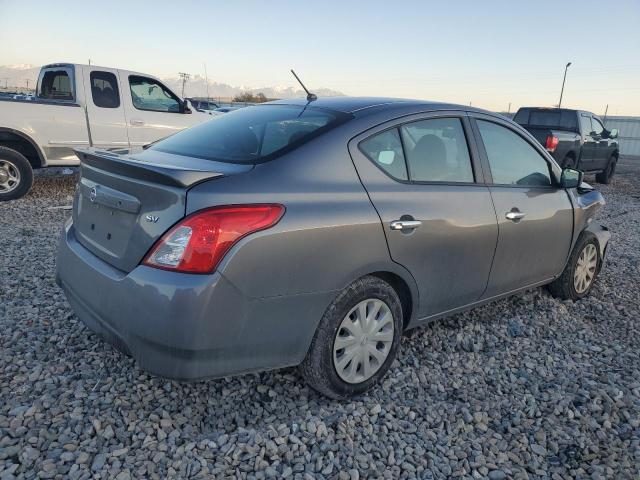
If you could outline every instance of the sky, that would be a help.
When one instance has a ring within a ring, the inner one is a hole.
[[[608,103],[610,115],[640,115],[640,0],[583,1],[571,0],[549,1],[453,0],[425,1],[394,0],[252,1],[111,1],[105,2],[78,1],[0,0],[0,65],[21,64],[38,65],[60,61],[95,64],[144,72],[164,78],[182,72],[203,75],[205,62],[209,80],[247,87],[296,85],[288,69],[294,68],[309,88],[326,88],[357,96],[371,95],[438,100],[503,111],[525,105],[551,106],[557,104],[566,63],[570,61],[562,106],[580,108],[603,114]]]

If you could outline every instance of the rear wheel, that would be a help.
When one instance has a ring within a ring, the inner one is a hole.
[[[0,201],[6,201],[20,198],[26,194],[32,186],[33,180],[33,173],[32,168],[28,160],[20,153],[12,149],[4,147],[0,147]]]
[[[306,358],[300,366],[301,373],[307,383],[321,393],[331,398],[340,399],[362,393],[380,381],[388,370],[395,357],[400,344],[402,333],[402,308],[398,295],[390,285],[377,277],[367,276],[358,280],[343,290],[326,311],[319,325]]]
[[[587,295],[591,289],[595,281],[600,270],[602,260],[600,255],[598,242],[595,236],[588,232],[584,232],[580,237],[561,276],[548,285],[548,289],[553,296],[563,299],[577,300]]]
[[[612,155],[605,169],[601,172],[596,175],[596,182],[604,184],[609,184],[615,172],[617,161],[617,157],[614,155]]]
[[[562,163],[562,168],[571,168],[575,169],[577,164],[576,159],[572,156],[574,155],[567,155],[564,159]]]

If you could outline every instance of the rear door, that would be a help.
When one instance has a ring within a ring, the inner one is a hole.
[[[416,280],[420,295],[418,315],[422,318],[450,310],[471,303],[480,298],[485,290],[497,241],[496,218],[488,188],[482,182],[482,172],[473,160],[473,144],[468,142],[470,132],[467,117],[459,112],[450,112],[409,117],[379,126],[357,137],[350,142],[350,151],[361,179],[381,219],[392,259],[409,270]]]
[[[168,136],[201,121],[202,115],[198,112],[184,111],[180,98],[159,81],[150,77],[138,75],[127,75],[123,73],[123,84],[126,85],[125,105],[127,113],[129,139],[132,148],[139,147]]]
[[[580,125],[580,129],[582,137],[582,148],[580,162],[580,168],[584,170],[592,170],[593,168],[595,154],[597,143],[592,134],[593,128],[591,121],[591,116],[587,113],[580,112],[579,117]]]
[[[483,297],[487,298],[550,279],[562,271],[570,248],[573,230],[573,210],[567,192],[556,184],[551,164],[537,143],[521,134],[508,123],[496,118],[480,114],[472,114],[476,134],[498,222],[498,241],[488,286]]]
[[[87,112],[92,145],[96,147],[109,149],[118,148],[128,148],[129,144],[124,107],[118,74],[118,70],[105,68],[93,68],[86,65],[83,69]]]
[[[591,119],[592,127],[595,135],[594,138],[595,143],[593,163],[593,169],[603,170],[607,165],[610,153],[609,150],[609,141],[605,134],[605,129],[601,122],[596,116],[592,116]]]

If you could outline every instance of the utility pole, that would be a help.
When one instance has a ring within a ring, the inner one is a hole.
[[[566,65],[563,79],[560,97],[558,105],[558,108],[561,108],[562,101],[564,88],[567,74],[568,67],[573,63],[569,62]]]
[[[182,80],[182,97],[184,100],[184,90],[186,81],[190,78],[190,74],[182,72],[179,72],[179,76]]]
[[[89,67],[91,64],[91,60],[89,57],[88,62]]]
[[[27,79],[26,80],[26,84],[27,94],[29,91],[29,81],[31,80]]]
[[[603,122],[607,122],[606,121],[608,110],[608,105],[607,103],[605,110]]]
[[[209,93],[208,77],[207,72],[206,63],[204,63],[205,80],[206,84],[206,89],[207,101],[209,101],[210,100]]]
[[[511,106],[511,102],[509,102],[508,107],[508,114],[510,114]]]

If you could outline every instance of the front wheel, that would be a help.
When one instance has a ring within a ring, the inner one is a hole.
[[[26,194],[32,186],[33,180],[33,173],[32,168],[28,160],[20,153],[12,149],[4,147],[0,147],[0,201],[6,201],[20,198]]]
[[[617,161],[617,156],[612,155],[607,164],[606,168],[601,172],[596,175],[596,182],[604,184],[609,184],[615,172]]]
[[[597,240],[595,236],[588,232],[584,232],[579,238],[573,250],[562,274],[555,281],[548,285],[548,289],[553,296],[565,300],[570,299],[575,301],[581,299],[589,293],[599,273],[601,267],[602,261]]]
[[[367,276],[356,281],[342,291],[328,308],[320,322],[308,353],[300,368],[302,376],[311,387],[330,398],[341,399],[362,393],[380,381],[388,370],[396,355],[400,345],[403,324],[402,317],[402,307],[397,293],[390,285],[377,277]]]

